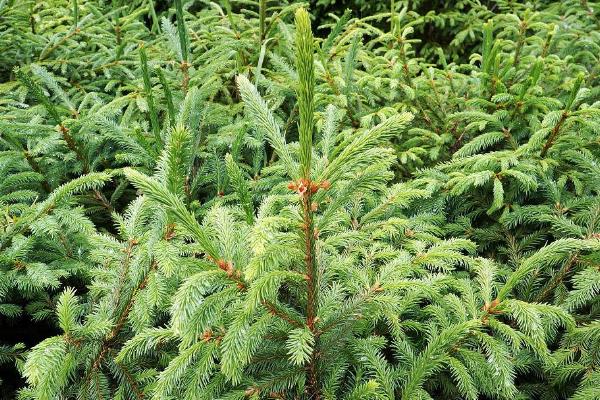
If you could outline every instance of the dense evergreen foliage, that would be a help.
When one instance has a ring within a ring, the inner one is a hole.
[[[395,1],[147,0],[0,0],[0,387],[4,399],[314,399],[425,399],[600,400],[600,2],[574,0],[517,2],[508,0]]]

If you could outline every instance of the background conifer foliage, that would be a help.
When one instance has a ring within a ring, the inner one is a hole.
[[[508,0],[414,1],[321,0],[306,2],[262,0],[0,0],[0,398],[28,400],[106,399],[453,400],[600,400],[600,2],[574,0],[517,2]]]

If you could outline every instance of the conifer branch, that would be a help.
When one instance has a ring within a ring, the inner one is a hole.
[[[188,52],[189,54],[188,46],[189,42],[186,28],[183,13],[182,0],[175,0],[176,12],[177,24],[177,28],[182,57],[180,66],[183,76],[182,85],[182,89],[184,93],[188,93],[189,81],[190,80],[189,71],[190,65],[188,59]]]
[[[548,150],[552,147],[558,136],[560,132],[561,128],[568,116],[568,112],[564,111],[561,115],[557,123],[552,130],[549,137],[543,147],[540,153],[540,157],[545,157]]]
[[[267,0],[259,0],[259,46],[261,46],[265,39],[266,35],[265,29],[266,25],[266,16]]]
[[[73,0],[73,24],[76,28],[79,22],[79,11],[78,0]]]
[[[160,66],[156,66],[156,71],[159,78],[160,82],[163,87],[164,94],[167,105],[167,111],[169,119],[170,124],[171,128],[175,126],[175,120],[176,114],[171,90],[162,70]]]
[[[161,30],[158,18],[156,12],[154,0],[147,0],[150,13],[152,20],[152,30],[157,32],[159,35],[161,32]]]
[[[304,258],[306,269],[307,290],[306,323],[313,336],[316,331],[316,324],[319,284],[319,274],[315,254],[315,241],[312,198],[314,185],[311,180],[311,161],[313,132],[314,92],[315,80],[314,75],[313,36],[308,12],[300,7],[295,13],[296,35],[296,65],[299,77],[298,94],[300,154],[300,173],[301,179],[297,185],[297,191],[300,196],[303,216]],[[307,364],[309,396],[316,400],[321,399],[317,369],[317,344],[314,345]]]
[[[313,135],[314,101],[314,87],[315,89],[313,39],[308,13],[303,9],[299,9],[296,13],[296,63],[299,79],[297,90],[299,114],[300,166],[300,175],[303,179],[310,180],[311,159]]]
[[[29,164],[33,171],[42,174],[41,168],[35,159],[28,150],[23,150],[23,154],[25,159],[26,159],[28,164]],[[44,190],[48,193],[50,193],[51,189],[50,185],[46,179],[45,178],[42,182],[42,186]]]
[[[545,157],[547,152],[554,144],[558,137],[562,127],[569,116],[572,108],[574,104],[575,100],[583,82],[583,75],[579,75],[576,80],[573,88],[570,93],[569,97],[566,103],[566,106],[561,115],[558,121],[552,130],[548,138],[541,151],[540,156]]]
[[[143,44],[140,44],[139,49],[142,73],[145,93],[148,105],[149,112],[152,132],[153,132],[156,144],[159,149],[162,145],[162,139],[160,133],[160,128],[158,120],[158,116],[154,101],[152,92],[152,88],[148,66],[148,62],[145,47]]]

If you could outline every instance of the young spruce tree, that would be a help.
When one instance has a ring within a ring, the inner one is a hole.
[[[19,399],[289,399],[427,399],[594,400],[600,398],[600,226],[598,120],[600,115],[598,3],[593,1],[461,1],[451,6],[431,1],[352,2],[356,7],[337,16],[316,15],[325,38],[314,37],[304,3],[232,0],[205,2],[175,0],[170,8],[149,0],[99,2],[92,0],[0,1],[0,113],[0,315],[2,327],[31,319],[49,326],[42,341],[1,331],[0,364],[16,366],[24,381],[16,383]],[[378,12],[358,17],[357,9]],[[320,1],[316,11],[335,2]]]

